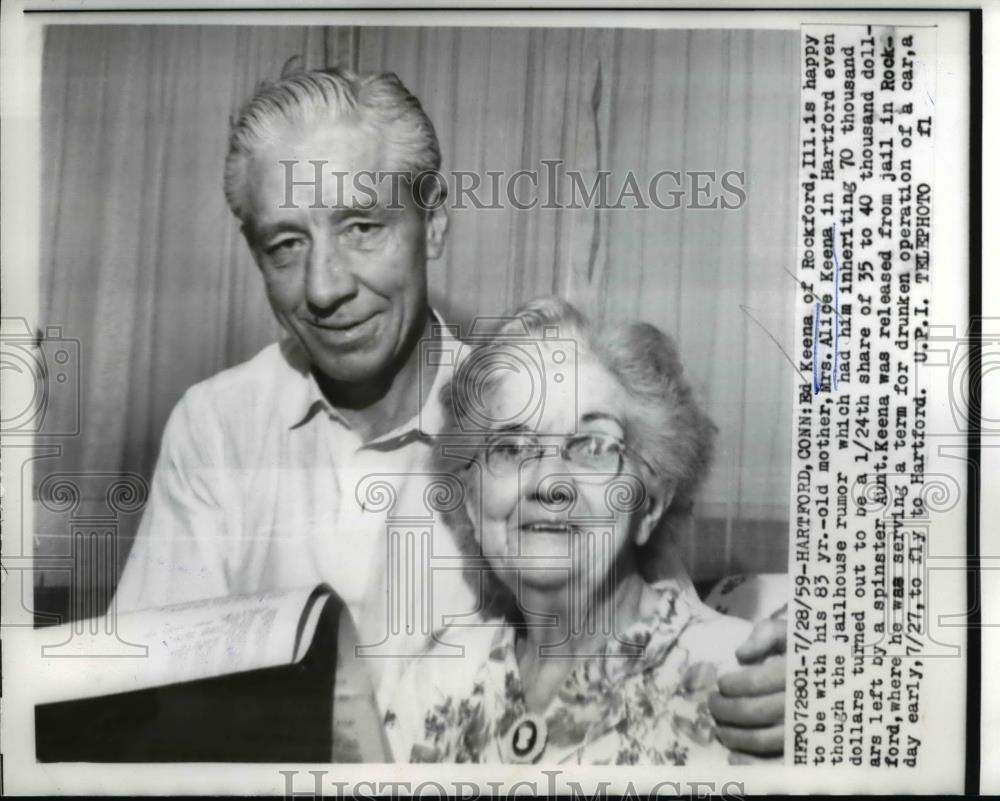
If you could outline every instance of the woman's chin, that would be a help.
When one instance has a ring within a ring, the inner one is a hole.
[[[514,560],[518,565],[527,569],[542,569],[547,572],[560,572],[565,576],[572,567],[572,555],[571,540],[566,534],[538,533],[521,535],[516,551],[511,551],[517,555]]]
[[[573,583],[584,582],[590,584],[589,579],[596,569],[603,576],[609,571],[611,564],[600,564],[608,554],[607,549],[599,549],[595,552],[582,553],[579,546],[573,548],[572,537],[565,533],[516,531],[508,533],[507,541],[492,554],[486,553],[496,571],[502,574],[503,580],[516,594],[518,590],[531,589],[541,592],[557,592]]]
[[[546,550],[535,548],[525,548],[519,556],[513,557],[507,556],[493,562],[494,567],[502,576],[504,582],[516,593],[521,589],[556,590],[569,584],[573,566],[563,548],[563,553],[553,553],[554,549]]]
[[[516,571],[520,578],[520,588],[511,588],[517,591],[533,590],[536,592],[557,593],[567,588],[570,582],[570,572],[565,564],[565,560],[561,560],[561,565],[549,564],[544,560],[539,560],[538,564],[534,564]]]

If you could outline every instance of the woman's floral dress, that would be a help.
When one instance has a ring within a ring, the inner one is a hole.
[[[691,586],[665,581],[645,586],[638,621],[605,643],[601,654],[587,657],[573,669],[543,715],[546,737],[538,763],[649,764],[726,763],[728,752],[715,737],[714,723],[707,706],[707,697],[715,689],[718,673],[736,667],[734,651],[749,633],[750,624],[720,615],[702,604]],[[514,724],[528,712],[515,653],[516,629],[499,621],[482,621],[475,627],[442,633],[439,642],[408,667],[386,715],[386,731],[398,761],[506,762]],[[455,658],[455,644],[462,644],[463,656]]]

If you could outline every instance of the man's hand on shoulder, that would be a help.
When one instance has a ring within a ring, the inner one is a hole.
[[[787,628],[785,619],[769,619],[757,623],[747,640],[736,650],[736,656],[742,667],[719,678],[719,691],[709,698],[709,707],[718,725],[718,738],[733,752],[729,761],[735,765],[782,757],[784,747],[784,725]]]

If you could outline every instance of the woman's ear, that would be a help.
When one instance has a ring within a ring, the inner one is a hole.
[[[644,507],[639,513],[641,515],[636,531],[635,546],[640,547],[646,545],[653,531],[656,527],[665,511],[669,507],[674,495],[675,489],[673,484],[666,486],[657,498],[651,495],[647,497]]]
[[[475,531],[478,532],[480,523],[479,506],[477,494],[475,491],[474,485],[478,478],[478,473],[474,470],[475,460],[470,460],[462,469],[461,482],[463,490],[463,503],[466,514]]]

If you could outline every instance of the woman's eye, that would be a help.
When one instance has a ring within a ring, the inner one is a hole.
[[[534,452],[536,448],[534,441],[528,438],[509,438],[494,443],[491,447],[491,449],[496,457],[505,460],[513,461],[521,459]]]
[[[504,457],[516,457],[523,453],[526,449],[525,444],[524,443],[513,441],[515,442],[508,442],[500,443],[495,446],[495,451],[500,455]]]
[[[582,456],[589,457],[598,457],[610,454],[616,454],[620,452],[621,448],[620,444],[616,441],[609,438],[593,436],[586,436],[580,438],[571,449],[576,453]]]

